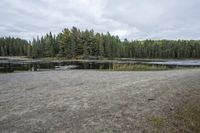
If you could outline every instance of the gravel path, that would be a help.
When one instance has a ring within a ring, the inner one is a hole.
[[[21,133],[32,132],[56,132],[60,133],[69,132],[121,132],[154,132],[154,128],[147,120],[153,116],[161,116],[167,118],[179,104],[187,101],[194,97],[200,98],[200,69],[192,69],[188,70],[176,70],[168,71],[146,72],[121,72],[99,71],[80,70],[58,71],[34,72],[13,73],[7,74],[0,74],[0,132],[6,133],[15,132]],[[167,129],[171,125],[167,122],[164,126],[163,130]]]

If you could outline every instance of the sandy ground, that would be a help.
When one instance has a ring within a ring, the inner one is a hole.
[[[0,74],[0,132],[5,133],[15,132],[19,133],[36,132],[56,132],[60,133],[69,132],[106,132],[104,133],[113,132],[155,132],[155,125],[152,125],[149,120],[160,117],[169,121],[173,121],[171,114],[180,104],[188,101],[195,97],[200,99],[200,69],[192,69],[188,70],[176,70],[168,71],[146,72],[121,72],[99,71],[79,70],[57,71],[35,72],[12,73],[8,74]],[[168,132],[169,127],[172,128],[176,128],[173,124],[166,122],[159,131]],[[158,119],[154,119],[160,124],[162,120]]]

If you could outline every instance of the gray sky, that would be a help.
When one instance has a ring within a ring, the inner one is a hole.
[[[105,33],[108,31],[114,35],[119,35],[121,39],[128,38],[129,40],[142,39],[200,39],[200,0],[0,0],[0,36],[9,36],[20,37],[26,39],[31,39],[34,37],[43,35],[48,32],[52,31],[55,34],[62,31],[63,28],[71,28],[73,25],[82,30],[89,29],[93,29],[97,32],[101,32]]]

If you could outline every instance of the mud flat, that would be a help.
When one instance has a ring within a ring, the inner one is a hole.
[[[6,74],[0,74],[0,132],[6,133],[15,132],[21,133],[32,132],[57,132],[59,133],[68,132],[141,132],[197,132],[200,130],[198,126],[200,120],[198,118],[200,111],[200,69],[190,69],[188,70],[156,71],[150,72],[126,72],[104,71],[80,70],[55,71],[33,72],[12,73]],[[187,118],[187,112],[196,115],[198,119]],[[185,124],[185,119],[190,120]],[[189,109],[184,112],[180,112],[185,109]]]

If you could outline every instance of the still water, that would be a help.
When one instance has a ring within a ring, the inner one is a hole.
[[[138,64],[155,65],[159,65],[166,66],[170,68],[183,67],[200,67],[200,60],[140,60],[120,61],[113,61],[91,60],[87,60],[77,61],[79,60],[73,61],[54,61],[34,60],[18,60],[4,59],[0,59],[0,72],[8,72],[27,71],[39,71],[56,70],[60,70],[79,69],[108,69],[112,68],[113,64]]]

